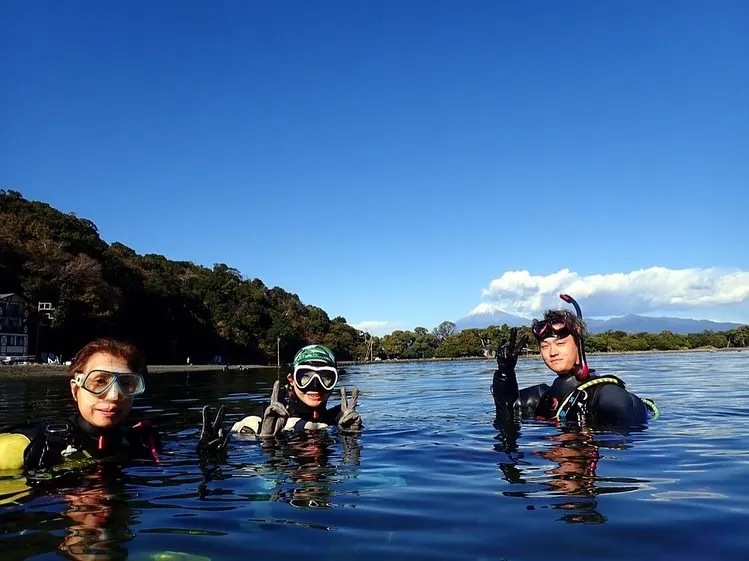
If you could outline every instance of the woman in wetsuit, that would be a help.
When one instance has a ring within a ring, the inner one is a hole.
[[[288,384],[284,392],[280,392],[280,382],[276,381],[272,391],[270,404],[260,407],[252,414],[234,424],[231,431],[266,436],[274,435],[282,431],[298,431],[336,426],[343,431],[356,431],[362,427],[361,417],[355,410],[358,400],[359,389],[354,387],[350,401],[347,397],[345,387],[341,387],[341,404],[328,409],[326,405],[338,381],[338,371],[336,359],[332,351],[323,344],[307,345],[297,352],[292,363],[292,370],[287,375]]]
[[[518,357],[526,342],[525,338],[516,344],[517,330],[512,330],[510,340],[497,351],[498,367],[494,374],[492,388],[498,418],[505,418],[516,413],[542,419],[576,423],[582,425],[629,427],[644,424],[648,420],[649,408],[658,411],[650,400],[644,400],[626,390],[624,382],[615,376],[598,376],[588,368],[584,350],[586,327],[577,303],[569,295],[561,295],[562,299],[575,305],[577,316],[566,310],[548,310],[542,319],[533,322],[532,331],[539,345],[544,364],[557,375],[551,386],[544,383],[519,390],[515,370]]]
[[[129,417],[135,398],[145,391],[145,381],[148,371],[144,355],[134,346],[128,343],[111,339],[97,339],[84,346],[75,356],[69,368],[71,393],[78,411],[70,417],[26,421],[0,429],[0,469],[21,470],[31,472],[63,464],[68,457],[94,458],[117,455],[128,457],[149,457],[158,462],[161,445],[159,432],[149,420],[134,420]],[[204,409],[204,424],[197,450],[202,453],[219,451],[225,448],[228,436],[221,427],[224,412],[222,408],[212,423],[208,422],[206,409]]]

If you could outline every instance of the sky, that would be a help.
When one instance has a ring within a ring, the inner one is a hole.
[[[412,0],[268,1],[56,2],[40,0],[0,4],[0,186],[96,222],[103,240],[207,266],[223,262],[254,278],[297,294],[305,302],[378,334],[459,319],[484,301],[532,316],[567,289],[590,315],[659,314],[749,323],[749,3],[742,1],[534,1]]]

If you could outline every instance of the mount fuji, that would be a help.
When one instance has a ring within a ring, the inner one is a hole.
[[[457,330],[476,328],[483,328],[494,325],[499,326],[505,324],[511,327],[529,326],[533,320],[508,313],[503,310],[498,306],[493,304],[484,302],[480,304],[465,316],[457,320],[455,323]]]

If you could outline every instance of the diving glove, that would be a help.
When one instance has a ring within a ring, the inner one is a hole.
[[[276,379],[271,394],[271,399],[270,404],[265,408],[261,422],[259,436],[274,436],[283,430],[290,415],[287,408],[278,400],[280,389],[280,381]]]
[[[350,401],[348,400],[345,386],[341,388],[341,415],[337,423],[340,430],[345,431],[360,431],[363,425],[361,417],[359,413],[355,409],[358,403],[359,389],[355,386],[352,392]]]
[[[228,442],[230,433],[223,430],[223,423],[225,412],[225,406],[221,405],[218,410],[215,418],[212,423],[209,418],[210,412],[210,406],[204,406],[202,413],[203,417],[203,421],[201,433],[197,448],[198,454],[209,454],[224,451]]]
[[[515,368],[520,354],[528,341],[527,335],[523,335],[520,340],[516,342],[517,336],[517,328],[512,327],[509,341],[505,341],[497,351],[496,355],[498,371],[505,376],[515,376]]]

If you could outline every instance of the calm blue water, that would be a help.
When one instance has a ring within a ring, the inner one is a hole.
[[[275,371],[257,371],[152,375],[147,395],[139,401],[137,413],[157,418],[165,434],[166,452],[159,467],[144,461],[104,469],[61,489],[53,489],[0,506],[0,548],[3,560],[56,558],[166,560],[286,559],[308,554],[317,559],[544,559],[651,559],[662,560],[747,558],[749,507],[749,352],[591,357],[598,372],[620,375],[635,393],[656,399],[662,414],[647,430],[628,435],[567,433],[547,424],[533,421],[501,431],[494,427],[490,362],[414,363],[349,367],[342,383],[361,388],[360,409],[367,427],[358,440],[322,433],[272,446],[236,437],[224,463],[199,463],[193,451],[203,403],[226,403],[228,423],[243,417],[250,404],[269,394]],[[25,415],[71,411],[66,379],[0,380],[0,424]],[[522,361],[518,368],[521,386],[551,379],[540,360]]]

